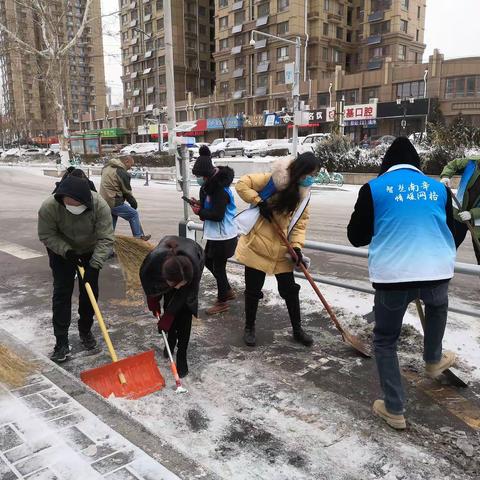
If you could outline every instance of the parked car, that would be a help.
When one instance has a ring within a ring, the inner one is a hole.
[[[373,138],[370,144],[371,147],[375,147],[381,145],[391,145],[396,138],[395,136],[389,135],[385,135],[375,138]]]
[[[229,137],[225,137],[225,139],[223,138],[218,138],[213,141],[210,145],[210,147],[214,147],[221,143],[228,141],[231,141],[238,140],[237,138]]]
[[[254,156],[259,156],[264,157],[268,155],[269,148],[273,141],[271,140],[262,139],[264,140],[256,140],[252,141],[245,147],[244,151],[244,155],[251,159]]]
[[[198,143],[197,143],[192,146],[188,147],[189,154],[190,158],[190,160],[195,160],[198,158],[199,154],[199,150],[201,146],[209,146],[209,144],[204,142],[200,142]]]
[[[54,143],[56,144],[51,144],[47,150],[45,152],[45,156],[49,156],[58,155],[60,154],[60,144],[58,143]]]
[[[300,141],[297,149],[298,153],[304,153],[309,151],[314,153],[315,146],[320,142],[327,140],[332,135],[329,133],[315,133],[317,134],[312,134],[305,137],[300,144]]]
[[[41,148],[33,147],[27,147],[29,148],[20,149],[20,155],[23,156],[30,156],[41,155],[45,153],[45,149]]]
[[[8,156],[20,156],[21,152],[21,149],[17,147],[16,147],[5,150],[1,155],[1,158],[4,158]]]
[[[153,153],[158,151],[158,143],[154,142],[145,142],[141,143],[136,143],[125,147],[120,150],[120,154],[140,154]]]
[[[101,146],[101,150],[103,154],[113,153],[117,153],[121,151],[124,146],[125,145],[117,144],[102,144]]]
[[[243,156],[245,147],[251,142],[232,140],[231,141],[221,142],[214,146],[210,148],[213,157],[220,157],[218,158],[228,157]]]

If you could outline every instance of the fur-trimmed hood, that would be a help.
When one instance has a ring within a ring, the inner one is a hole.
[[[277,190],[278,191],[284,190],[288,185],[290,178],[289,168],[295,159],[291,158],[282,158],[274,162],[272,166],[272,178],[274,183]],[[300,196],[302,200],[309,193],[310,187],[300,187]]]

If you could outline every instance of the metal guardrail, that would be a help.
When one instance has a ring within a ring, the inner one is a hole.
[[[360,248],[307,240],[305,243],[305,248],[326,253],[330,253],[360,258],[368,258],[368,250],[364,248]],[[318,275],[312,275],[315,281],[320,283],[365,293],[374,294],[375,290],[371,287],[364,287],[343,281],[336,280]],[[480,266],[460,262],[456,262],[455,267],[455,272],[461,274],[473,276],[480,278]],[[480,310],[474,310],[461,308],[449,305],[449,311],[478,318],[480,318]],[[191,221],[187,223],[187,236],[189,231],[194,232],[199,231],[203,231],[203,225]],[[305,278],[303,274],[295,271],[295,276],[299,278]],[[234,259],[230,262],[238,264]]]

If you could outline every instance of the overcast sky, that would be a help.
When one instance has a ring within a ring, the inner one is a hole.
[[[426,44],[425,59],[432,53],[434,48],[438,48],[447,58],[470,56],[480,56],[480,43],[478,22],[480,15],[480,0],[427,0],[426,34],[425,39]],[[121,64],[120,38],[119,31],[119,21],[117,15],[104,17],[104,33],[105,67],[107,83],[112,89],[114,103],[122,101]],[[102,0],[103,15],[108,15],[118,10],[118,0]]]

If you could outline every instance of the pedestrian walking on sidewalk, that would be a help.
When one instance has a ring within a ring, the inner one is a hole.
[[[96,341],[91,331],[94,312],[84,286],[88,281],[97,299],[99,294],[98,279],[100,270],[109,256],[114,240],[110,209],[100,195],[90,190],[88,180],[70,175],[59,184],[55,193],[44,201],[38,213],[38,235],[41,242],[46,246],[53,277],[52,319],[56,344],[51,359],[57,362],[64,362],[70,354],[69,335],[69,328],[71,321],[71,301],[78,265],[85,269],[84,281],[79,281],[79,316],[78,327],[81,341],[86,349],[90,350],[96,348]]]
[[[457,248],[462,244],[468,232],[468,228],[466,222],[470,222],[474,227],[476,236],[480,241],[480,157],[474,158],[466,158],[456,159],[448,163],[444,168],[441,174],[441,180],[447,187],[451,187],[451,178],[457,174],[462,173],[461,179],[457,194],[457,198],[462,206],[460,212],[455,205],[454,209],[455,227],[455,243]],[[480,266],[480,250],[476,242],[472,240],[477,262]]]
[[[407,138],[401,137],[395,140],[387,151],[378,177],[362,186],[348,228],[348,238],[355,247],[369,245],[369,266],[370,278],[375,290],[375,310],[374,347],[377,366],[384,399],[374,401],[373,411],[396,429],[405,429],[404,405],[405,400],[397,354],[397,344],[406,310],[411,300],[422,299],[426,307],[426,321],[423,358],[426,364],[426,373],[434,379],[455,363],[455,354],[441,351],[447,318],[449,281],[453,277],[455,260],[454,224],[451,192],[441,183],[421,173],[418,153]]]
[[[278,292],[285,301],[293,329],[293,339],[306,346],[312,345],[314,339],[302,329],[299,293],[300,287],[295,281],[293,272],[297,262],[305,261],[301,250],[304,245],[309,214],[308,206],[311,187],[320,167],[318,159],[312,152],[300,154],[295,160],[279,160],[274,163],[272,173],[257,173],[243,176],[236,185],[237,192],[241,198],[252,206],[258,206],[259,216],[250,231],[243,230],[236,252],[236,259],[245,266],[245,322],[244,341],[247,346],[256,346],[255,325],[259,300],[263,298],[262,290],[266,275],[275,275],[278,285]],[[296,260],[289,256],[287,247],[282,241],[272,220],[279,224],[296,252]],[[249,209],[239,215],[239,219],[244,214],[248,215],[255,210]]]
[[[213,306],[205,311],[209,316],[227,311],[229,307],[227,301],[235,299],[235,294],[230,285],[226,271],[227,260],[234,255],[237,244],[237,230],[235,221],[236,209],[234,197],[230,187],[234,178],[234,170],[227,166],[215,168],[212,162],[210,150],[207,146],[202,146],[199,151],[200,154],[191,172],[197,177],[197,181],[200,186],[200,200],[192,199],[196,204],[192,206],[192,210],[204,222],[203,237],[207,241],[205,249],[205,265],[215,278],[217,283],[217,299]]]
[[[115,229],[118,217],[125,219],[129,222],[133,236],[142,240],[148,241],[152,235],[145,235],[142,227],[137,209],[138,205],[136,200],[132,193],[131,181],[131,177],[128,172],[134,164],[134,159],[130,156],[125,156],[118,159],[111,159],[102,170],[100,193],[111,208],[111,214],[113,221],[113,229]]]
[[[177,368],[179,376],[184,378],[188,373],[187,353],[192,323],[192,315],[198,316],[198,304],[199,286],[204,266],[204,253],[202,248],[192,240],[176,236],[168,236],[163,238],[155,249],[147,255],[140,269],[140,279],[147,298],[148,308],[156,318],[160,318],[157,325],[159,332],[164,331],[168,332],[168,341],[172,354],[177,346]],[[162,316],[160,303],[163,297],[163,314]],[[165,348],[164,357],[168,356]]]

